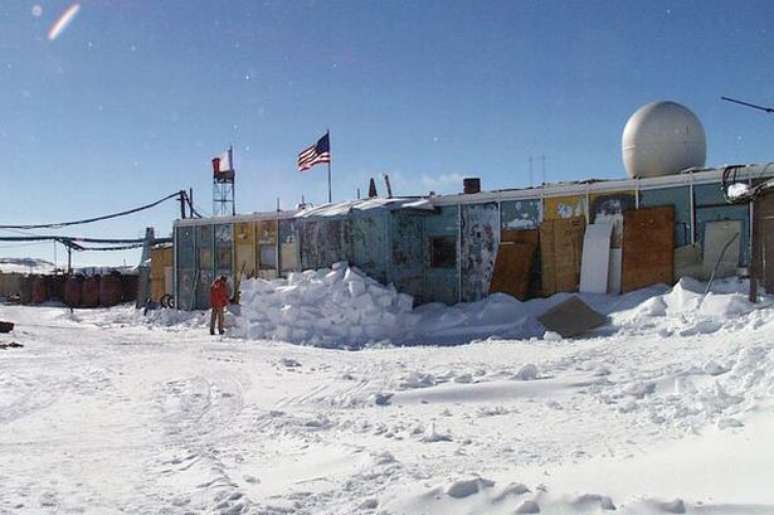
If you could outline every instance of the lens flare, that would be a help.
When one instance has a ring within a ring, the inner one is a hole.
[[[75,3],[66,9],[63,13],[51,27],[48,34],[48,39],[53,41],[60,36],[76,16],[80,9],[80,3]]]

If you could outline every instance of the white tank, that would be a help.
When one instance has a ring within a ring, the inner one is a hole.
[[[672,101],[658,101],[643,106],[630,117],[625,126],[622,138],[622,151],[624,164],[628,174],[631,178],[660,176],[674,174],[691,167],[703,167],[706,159],[706,141],[704,129],[695,114],[685,107]]]

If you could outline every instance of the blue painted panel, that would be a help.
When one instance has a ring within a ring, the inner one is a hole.
[[[387,283],[388,277],[388,262],[389,258],[388,245],[388,222],[389,212],[385,210],[373,210],[366,212],[352,214],[350,222],[351,250],[351,263],[373,278],[383,283]]]
[[[529,200],[507,201],[501,203],[501,229],[537,229],[542,219],[542,203],[540,199],[531,199]]]
[[[194,233],[193,227],[178,227],[176,230],[177,262],[178,268],[187,269],[192,269],[196,267],[195,256]]]
[[[675,211],[675,246],[682,246],[690,244],[691,240],[690,232],[691,228],[690,189],[688,186],[675,187],[641,191],[639,205],[643,207],[673,206]]]
[[[729,220],[738,220],[742,222],[740,257],[740,266],[747,266],[750,261],[750,242],[749,207],[745,205],[731,205],[726,203],[720,183],[695,185],[694,192],[696,215],[696,241],[702,243],[702,249],[706,223],[714,221]]]
[[[207,224],[196,227],[197,269],[194,278],[195,296],[194,309],[209,309],[209,289],[211,284],[214,279],[214,234],[213,225]]]
[[[197,275],[196,268],[196,259],[195,232],[194,227],[178,227],[176,230],[176,241],[177,265],[175,269],[177,285],[177,307],[180,309],[191,310],[194,306],[194,279]]]
[[[432,250],[432,237],[447,236],[458,240],[458,206],[445,206],[440,208],[436,214],[427,215],[424,219],[423,233],[425,241],[424,248],[424,257],[425,271],[423,283],[423,293],[421,298],[422,302],[436,301],[451,304],[457,303],[459,299],[458,271],[456,266],[446,268],[433,267],[431,262]],[[459,261],[459,254],[455,257]]]
[[[499,241],[500,231],[498,225],[498,207],[496,203],[462,205],[461,228],[461,251],[462,301],[469,302],[480,300],[488,294],[489,288]]]
[[[415,303],[422,303],[424,299],[424,289],[423,285],[424,267],[424,249],[423,228],[425,215],[398,210],[391,213],[389,227],[391,254],[389,269],[390,280],[400,292],[407,293],[415,297]]]

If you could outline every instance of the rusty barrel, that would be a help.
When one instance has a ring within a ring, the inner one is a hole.
[[[41,304],[47,301],[49,297],[47,279],[45,275],[36,275],[32,277],[31,298],[32,304]]]
[[[20,279],[19,284],[19,288],[18,292],[19,298],[19,302],[22,304],[28,304],[32,303],[32,291],[34,278],[33,276],[25,275]]]
[[[102,276],[99,289],[99,296],[100,306],[109,307],[117,305],[122,301],[123,293],[121,279],[121,275],[118,273],[110,273],[112,274]]]
[[[100,285],[101,279],[100,275],[94,275],[86,278],[83,283],[81,302],[81,307],[91,308],[100,306]]]
[[[46,276],[48,291],[48,296],[49,300],[63,302],[65,299],[65,287],[68,276],[61,274],[52,275]]]
[[[64,301],[67,306],[72,307],[80,307],[82,299],[82,291],[84,279],[82,275],[72,275],[67,278],[64,287]]]
[[[124,302],[131,302],[137,300],[138,282],[138,276],[133,274],[129,275],[121,275],[122,288],[123,298],[122,296]]]

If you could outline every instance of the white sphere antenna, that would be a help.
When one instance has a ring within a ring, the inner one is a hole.
[[[706,159],[706,136],[701,123],[695,114],[683,105],[670,101],[658,101],[643,106],[630,117],[625,126],[622,138],[622,152],[624,164],[629,176],[633,178],[653,177],[674,174],[686,169],[704,167]]]

